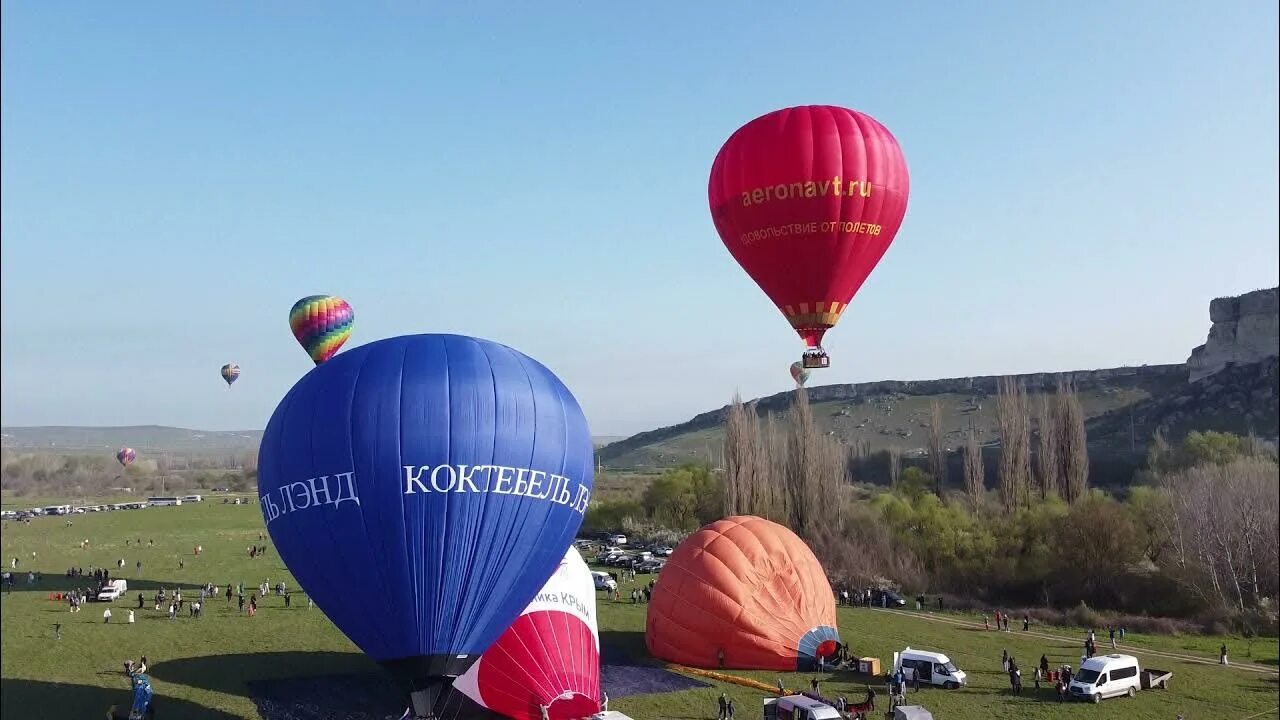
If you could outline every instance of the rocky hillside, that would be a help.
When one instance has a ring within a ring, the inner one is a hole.
[[[1213,324],[1206,344],[1195,349],[1187,364],[1117,368],[1069,373],[1079,388],[1092,455],[1132,463],[1142,456],[1147,442],[1158,429],[1174,441],[1193,429],[1252,433],[1271,440],[1277,436],[1277,400],[1280,336],[1277,332],[1277,288],[1212,301],[1210,311]],[[968,427],[976,428],[985,444],[997,442],[994,406],[996,376],[923,381],[890,381],[809,388],[816,420],[846,444],[874,451],[897,448],[907,456],[922,454],[928,410],[933,400],[941,403],[947,444],[958,447]],[[620,469],[661,468],[689,461],[718,462],[723,444],[726,407],[698,415],[684,423],[638,434],[599,450],[604,465]],[[1050,374],[1021,375],[1028,387],[1034,414],[1040,392],[1052,392],[1058,376]],[[761,416],[786,414],[792,393],[784,392],[754,401]]]
[[[952,448],[960,444],[968,428],[973,427],[985,443],[996,441],[995,393],[998,376],[986,376],[923,381],[895,381],[819,386],[808,389],[816,421],[851,446],[859,445],[873,451],[897,448],[909,456],[923,452],[929,407],[934,400],[941,404],[946,441]],[[642,433],[600,449],[601,461],[610,468],[643,468],[664,467],[690,461],[718,461],[728,406],[698,415],[685,423]],[[1107,369],[1072,373],[1087,418],[1100,418],[1155,397],[1164,397],[1186,383],[1186,368],[1180,364]],[[1019,376],[1027,383],[1033,412],[1042,392],[1053,392],[1058,375],[1043,373]],[[793,394],[787,391],[754,401],[759,414],[785,416]],[[1124,436],[1108,439],[1123,448],[1130,445],[1126,426]]]
[[[1206,343],[1194,349],[1187,362],[1192,383],[1207,378],[1230,366],[1256,363],[1276,356],[1280,345],[1280,294],[1276,288],[1253,291],[1242,296],[1217,298],[1210,303],[1211,326]]]

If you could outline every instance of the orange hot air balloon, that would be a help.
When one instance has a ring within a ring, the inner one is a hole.
[[[697,667],[792,671],[812,669],[818,656],[833,656],[839,641],[833,592],[821,565],[807,545],[788,528],[755,516],[734,516],[707,525],[681,543],[664,567],[648,607],[645,638],[649,652],[660,659]]]

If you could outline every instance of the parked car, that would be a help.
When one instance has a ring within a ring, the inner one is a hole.
[[[899,593],[891,590],[877,590],[873,592],[872,601],[873,606],[880,607],[888,607],[893,608],[906,606],[907,602]]]
[[[597,591],[602,590],[613,591],[617,589],[617,582],[607,573],[593,570],[592,575],[594,586]]]

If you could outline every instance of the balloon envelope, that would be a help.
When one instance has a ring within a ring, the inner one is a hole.
[[[793,380],[799,385],[805,385],[810,376],[810,371],[804,367],[802,363],[797,361],[790,364],[790,374]]]
[[[570,546],[555,572],[517,619],[464,675],[455,680],[454,689],[470,702],[456,696],[442,714],[448,717],[501,717],[519,720],[541,720],[539,706],[547,706],[549,720],[575,720],[588,717],[600,711],[599,645],[594,582],[589,568],[576,549]]]
[[[435,693],[442,678],[463,673],[516,618],[557,566],[580,525],[592,487],[593,449],[587,422],[572,393],[545,367],[508,346],[458,335],[416,335],[382,340],[350,350],[311,370],[295,384],[273,413],[262,439],[259,460],[260,495],[267,527],[282,558],[304,590],[339,628],[366,653],[411,683],[427,678]]]
[[[291,329],[296,339],[317,365],[329,360],[350,337],[354,322],[354,313],[350,305],[339,297],[328,295],[312,295],[298,300],[291,309],[289,319]]]
[[[820,647],[824,655],[833,652],[838,641],[834,596],[822,567],[807,545],[789,529],[756,516],[734,516],[709,524],[682,542],[664,566],[647,610],[645,640],[651,654],[661,659],[692,666],[716,668],[723,650],[725,668],[789,671],[810,670]]]
[[[234,363],[230,363],[223,366],[220,371],[221,376],[229,386],[234,383],[241,373],[239,366]]]
[[[782,312],[808,346],[818,347],[826,330],[835,325],[843,311],[889,247],[905,216],[909,187],[907,165],[897,141],[883,125],[864,113],[834,106],[805,106],[774,111],[745,124],[728,139],[713,162],[708,189],[710,210],[719,235],[732,255]]]
[[[127,447],[122,447],[116,454],[116,459],[121,465],[126,467],[135,461],[136,457],[136,452],[133,448]]]

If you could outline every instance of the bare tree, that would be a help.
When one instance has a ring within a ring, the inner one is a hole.
[[[805,389],[797,388],[794,395],[786,446],[785,481],[791,528],[802,537],[811,538],[821,525],[826,525],[839,516],[840,489],[845,477],[844,453],[838,442],[830,438],[816,426]]]
[[[970,427],[966,435],[964,455],[964,470],[966,490],[976,508],[985,493],[985,471],[984,460],[982,456],[982,446],[975,428]]]
[[[1003,377],[998,380],[997,417],[1001,443],[1000,472],[1001,501],[1007,511],[1026,505],[1028,498],[1028,481],[1030,473],[1029,440],[1029,413],[1024,382],[1012,377]]]
[[[1086,495],[1088,484],[1089,462],[1084,416],[1074,384],[1069,378],[1059,378],[1055,402],[1056,416],[1055,420],[1056,450],[1057,460],[1061,467],[1060,480],[1063,496],[1069,502],[1078,502]]]
[[[1224,464],[1207,463],[1162,476],[1162,485],[1169,494],[1171,522],[1180,535],[1175,538],[1175,557],[1182,570],[1182,581],[1203,598],[1224,606],[1232,606],[1241,610],[1256,606],[1265,598],[1274,596],[1280,588],[1280,496],[1276,492],[1277,465],[1267,458],[1247,457]],[[1179,542],[1181,535],[1187,536],[1184,544]],[[1194,554],[1184,552],[1188,545]]]
[[[753,412],[749,415],[742,402],[740,395],[735,394],[727,415],[724,448],[726,470],[725,474],[724,511],[727,516],[753,513],[755,509],[758,478],[760,442],[757,423]]]
[[[889,479],[891,487],[897,487],[902,465],[901,461],[902,457],[901,449],[895,446],[888,449],[887,454]]]
[[[1062,469],[1058,454],[1057,407],[1056,397],[1043,392],[1040,397],[1040,411],[1038,419],[1039,438],[1037,462],[1040,495],[1042,500],[1060,495]]]
[[[930,472],[934,479],[934,492],[941,499],[947,478],[947,461],[946,450],[943,444],[942,411],[940,403],[935,399],[930,405],[930,413],[928,425],[928,444]]]

